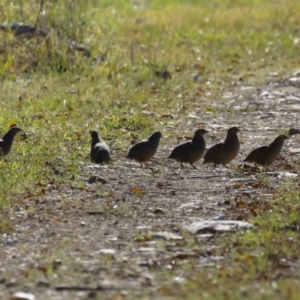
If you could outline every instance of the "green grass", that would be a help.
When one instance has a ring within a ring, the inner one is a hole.
[[[41,26],[46,25],[45,30],[55,29],[47,41],[41,38],[15,40],[11,34],[0,33],[0,78],[1,82],[0,105],[0,132],[5,133],[11,124],[16,123],[30,135],[26,140],[17,137],[12,153],[0,165],[0,209],[5,211],[9,209],[18,210],[24,199],[33,195],[40,197],[47,193],[47,184],[54,180],[62,185],[79,172],[77,167],[80,162],[88,163],[89,139],[89,129],[97,129],[110,144],[115,157],[122,158],[132,137],[145,138],[154,130],[164,130],[170,119],[160,117],[164,115],[180,115],[172,121],[174,125],[190,113],[199,114],[203,111],[218,112],[217,108],[212,105],[228,87],[241,84],[266,82],[270,72],[277,72],[280,78],[290,73],[300,62],[299,50],[300,4],[295,0],[233,1],[229,0],[201,1],[166,0],[140,1],[138,7],[133,6],[131,1],[77,1],[75,6],[69,5],[67,1],[47,1],[44,14],[40,19]],[[299,258],[299,234],[282,226],[299,224],[299,197],[297,183],[292,183],[288,189],[283,188],[272,200],[257,205],[257,216],[250,219],[258,226],[252,231],[235,235],[217,237],[216,241],[220,246],[215,255],[225,254],[225,266],[193,271],[188,281],[179,288],[170,284],[159,290],[157,294],[178,298],[199,299],[200,294],[206,299],[299,299],[298,276],[290,280],[283,270],[278,280],[273,279],[280,268],[279,264],[285,259],[295,263]],[[0,5],[0,20],[17,21],[34,24],[39,10],[38,1],[20,1],[10,5],[11,1],[2,1]],[[88,58],[70,47],[71,39],[84,44],[92,51]],[[13,231],[10,221],[1,216],[0,223],[0,233]],[[156,77],[155,71],[169,70],[172,80]],[[192,82],[196,74],[200,76],[199,82]],[[61,171],[62,175],[56,174],[55,170]]]

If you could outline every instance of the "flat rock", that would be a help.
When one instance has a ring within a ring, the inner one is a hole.
[[[182,240],[183,238],[182,236],[169,232],[152,232],[151,234],[150,232],[151,238],[155,239],[170,240]]]
[[[226,220],[212,220],[208,221],[203,221],[195,222],[189,225],[187,225],[183,228],[193,233],[198,234],[202,234],[218,232],[226,232],[235,231],[243,229],[249,229],[253,227],[253,225],[247,222],[242,221]]]

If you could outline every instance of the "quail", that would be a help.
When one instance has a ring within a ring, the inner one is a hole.
[[[98,164],[104,163],[108,163],[110,159],[110,150],[106,143],[101,139],[97,131],[91,131],[90,133],[92,138],[91,145],[91,149],[90,153],[91,161]]]
[[[288,133],[289,135],[290,136],[295,135],[300,133],[300,130],[295,128],[290,128]]]
[[[204,156],[204,160],[203,164],[209,163],[213,163],[215,167],[216,166],[221,163],[224,167],[228,168],[226,165],[234,159],[238,154],[240,147],[240,143],[237,134],[237,133],[241,130],[236,127],[232,127],[227,131],[227,136],[224,142],[225,143],[219,143],[213,146],[206,152]]]
[[[175,147],[171,153],[168,158],[170,158],[180,162],[182,168],[183,166],[183,162],[189,163],[195,170],[196,168],[193,164],[198,161],[203,155],[205,151],[206,143],[204,137],[205,134],[209,132],[204,129],[198,129],[195,133],[193,138],[192,141],[184,143]]]
[[[22,129],[16,126],[14,126],[9,129],[7,133],[3,136],[2,141],[0,138],[0,158],[2,158],[9,154],[9,153],[11,150],[12,144],[15,136],[18,132],[23,131]]]
[[[267,146],[263,146],[258,148],[254,150],[248,155],[244,161],[244,162],[255,163],[255,165],[261,165],[265,168],[271,165],[276,159],[280,153],[283,146],[285,140],[289,139],[289,137],[285,135],[279,135],[272,143]]]
[[[161,132],[157,132],[153,133],[147,140],[145,140],[138,142],[131,147],[127,156],[128,159],[130,159],[134,160],[138,162],[143,166],[143,163],[152,159],[156,152],[159,144],[160,139],[162,136]]]

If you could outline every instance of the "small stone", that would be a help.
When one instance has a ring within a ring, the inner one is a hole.
[[[35,296],[33,294],[21,292],[18,292],[14,294],[10,299],[11,300],[35,300]]]
[[[254,226],[253,225],[247,222],[242,221],[228,220],[214,220],[216,221],[208,220],[210,221],[205,221],[195,222],[189,225],[185,226],[185,229],[193,233],[198,234],[202,234],[220,232],[228,232],[235,231],[243,229],[250,229]]]
[[[225,215],[221,215],[216,217],[215,216],[214,220],[225,220],[226,218],[226,216]]]
[[[289,81],[292,83],[296,83],[300,82],[300,77],[291,77],[293,78],[289,78]]]
[[[102,249],[98,252],[105,255],[115,255],[116,253],[117,252],[113,249]]]
[[[298,177],[298,174],[294,173],[286,172],[266,172],[267,176],[268,175],[274,176],[280,179],[287,178],[294,178]]]

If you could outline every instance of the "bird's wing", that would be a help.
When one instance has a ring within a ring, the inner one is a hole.
[[[263,146],[258,148],[257,148],[250,152],[244,161],[247,162],[255,162],[255,161],[263,156],[267,155],[268,151],[269,151],[269,147],[267,146]]]
[[[172,151],[170,157],[177,157],[188,156],[190,152],[192,147],[190,146],[193,145],[189,142],[176,146]]]
[[[140,141],[142,142],[139,142],[132,146],[129,151],[128,156],[129,157],[135,156],[135,155],[140,153],[141,152],[145,151],[145,150],[147,147],[148,142],[144,141]]]
[[[224,143],[220,143],[213,146],[205,153],[204,158],[205,162],[213,161],[214,159],[219,157],[220,154],[225,152],[227,148],[225,144]]]

